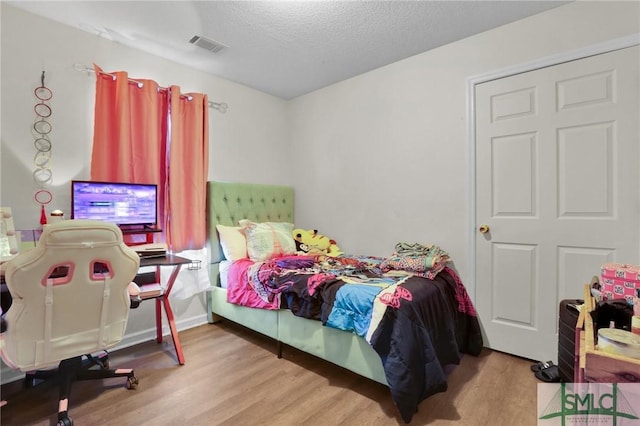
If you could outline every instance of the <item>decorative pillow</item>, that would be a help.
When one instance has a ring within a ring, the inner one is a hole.
[[[232,261],[235,260],[244,259],[248,257],[247,250],[247,241],[245,236],[241,227],[237,226],[227,226],[218,224],[216,227],[219,237],[220,242],[225,258]]]
[[[283,222],[265,222],[257,223],[244,219],[239,221],[240,226],[243,228],[247,243],[247,251],[249,258],[253,261],[263,261],[279,256],[296,254],[296,247],[292,232],[294,224]]]

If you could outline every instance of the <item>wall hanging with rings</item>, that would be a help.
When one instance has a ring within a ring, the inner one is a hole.
[[[41,216],[40,223],[43,225],[47,223],[46,215],[44,206],[52,201],[52,193],[44,188],[51,183],[52,179],[51,161],[52,147],[52,143],[49,135],[52,130],[52,125],[48,120],[52,113],[52,109],[48,103],[51,99],[53,95],[51,89],[45,86],[45,71],[42,71],[41,78],[41,84],[33,91],[37,101],[33,109],[36,116],[36,120],[32,127],[34,138],[34,147],[36,151],[34,158],[34,162],[33,179],[37,186],[33,199],[41,206]]]
[[[50,191],[43,189],[41,189],[36,191],[34,195],[34,199],[40,206],[41,211],[40,214],[40,224],[43,225],[47,224],[47,217],[46,213],[45,206],[51,203],[53,197]]]

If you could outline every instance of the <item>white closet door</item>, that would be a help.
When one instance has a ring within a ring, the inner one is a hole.
[[[639,78],[640,48],[636,46],[476,85],[476,224],[488,226],[489,232],[476,231],[476,303],[488,347],[536,360],[555,360],[557,355],[558,304],[564,298],[582,298],[584,284],[599,273],[599,266],[608,261],[640,263],[640,169]]]

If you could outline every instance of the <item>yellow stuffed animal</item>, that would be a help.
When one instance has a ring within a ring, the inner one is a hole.
[[[320,254],[335,257],[344,254],[336,244],[336,242],[321,234],[316,230],[295,229],[292,231],[296,246],[297,251],[307,254]]]

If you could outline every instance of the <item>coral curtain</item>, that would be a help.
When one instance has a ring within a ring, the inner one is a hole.
[[[170,86],[170,123],[168,180],[165,210],[167,240],[174,251],[201,249],[206,243],[206,182],[208,174],[208,99],[206,95],[194,93],[181,94],[178,86]]]
[[[126,72],[105,73],[98,67],[94,65],[96,73],[96,90],[94,136],[91,163],[91,179],[106,181],[124,181],[134,183],[153,183],[160,185],[165,181],[166,159],[166,137],[168,105],[167,95],[159,90],[158,84],[150,80],[129,80]]]
[[[200,94],[181,95],[178,85],[168,89],[160,88],[155,81],[143,79],[130,79],[127,73],[123,71],[106,73],[94,64],[96,75],[96,94],[94,136],[91,163],[91,179],[106,181],[125,181],[135,183],[156,183],[159,189],[159,225],[163,228],[169,251],[176,253],[189,249],[202,249],[206,242],[205,211],[206,183],[208,168],[208,103],[206,95]]]
[[[122,71],[106,73],[99,67],[94,64],[94,69],[96,76],[96,89],[94,133],[90,172],[91,180],[157,184],[159,189],[158,207],[159,227],[164,229],[164,219],[162,214],[165,204],[164,183],[166,179],[166,144],[168,109],[168,94],[160,91],[157,82],[141,79],[131,80],[126,72]],[[125,239],[129,244],[141,240],[139,235],[125,235]]]

